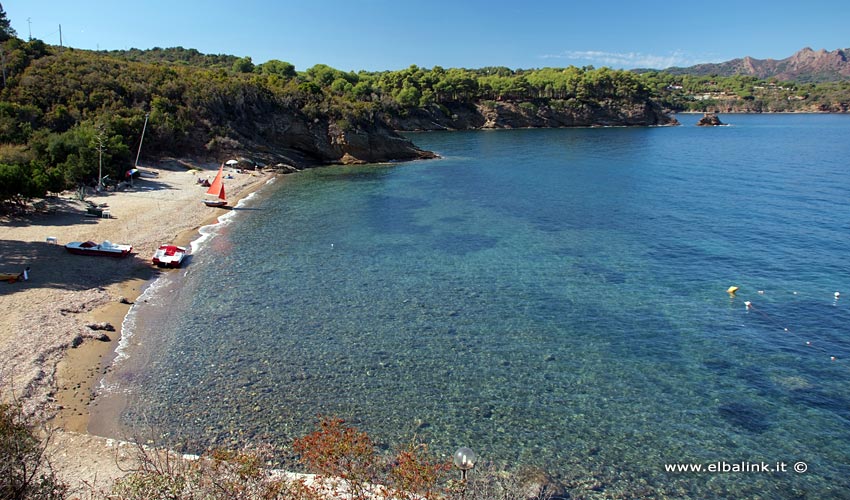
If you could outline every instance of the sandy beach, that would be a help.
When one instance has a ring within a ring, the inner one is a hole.
[[[201,203],[206,189],[198,184],[198,178],[213,178],[219,165],[172,160],[139,167],[145,172],[157,175],[138,178],[125,190],[86,197],[86,201],[107,205],[110,218],[86,216],[86,202],[77,200],[71,192],[45,201],[36,212],[0,217],[0,273],[21,272],[29,266],[28,280],[12,283],[0,282],[0,308],[5,314],[0,326],[0,384],[4,398],[13,397],[22,402],[25,412],[55,431],[52,441],[53,461],[67,480],[77,487],[80,481],[95,481],[102,486],[121,473],[117,465],[116,448],[109,440],[81,434],[86,432],[93,385],[100,379],[119,340],[121,323],[131,304],[158,273],[171,271],[156,268],[149,261],[155,249],[163,243],[189,244],[201,226],[214,223],[227,209],[210,208]],[[68,254],[63,245],[69,242],[89,240],[133,245],[133,255],[127,258],[90,257]],[[234,170],[225,182],[230,206],[265,183],[274,174]],[[98,331],[88,325],[106,322],[116,331]]]

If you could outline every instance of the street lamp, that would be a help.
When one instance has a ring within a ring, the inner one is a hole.
[[[465,482],[467,475],[467,471],[473,468],[477,459],[477,457],[473,450],[467,447],[461,447],[453,455],[453,464],[461,470],[462,478]]]

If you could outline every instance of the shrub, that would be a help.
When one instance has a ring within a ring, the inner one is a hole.
[[[311,470],[327,478],[338,478],[346,482],[354,500],[370,498],[371,486],[378,482],[378,464],[373,443],[366,433],[344,425],[344,420],[337,418],[323,418],[319,423],[319,429],[294,441],[293,448],[300,456],[300,461]]]
[[[67,491],[67,485],[57,478],[45,456],[46,442],[39,439],[34,428],[27,423],[20,405],[16,403],[9,404],[4,403],[0,405],[0,498],[11,500],[42,500],[63,499]]]

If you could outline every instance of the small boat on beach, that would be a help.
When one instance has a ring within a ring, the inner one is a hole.
[[[0,281],[6,281],[9,283],[15,283],[15,282],[23,279],[24,272],[19,273],[0,273]]]
[[[225,191],[222,179],[223,175],[223,164],[222,164],[216,176],[206,193],[213,195],[217,198],[213,199],[204,199],[203,203],[210,207],[223,207],[227,205]]]
[[[152,259],[154,264],[160,267],[167,267],[176,268],[180,266],[187,252],[187,248],[169,244],[159,246]]]
[[[112,243],[105,239],[101,244],[92,241],[80,242],[71,242],[65,245],[66,250],[70,253],[80,255],[98,256],[127,257],[131,252],[133,247],[131,245],[117,244]]]

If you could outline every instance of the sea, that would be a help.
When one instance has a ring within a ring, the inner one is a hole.
[[[125,335],[98,399],[121,393],[128,403],[116,420],[143,436],[147,431],[189,450],[272,442],[284,449],[293,439],[313,430],[320,416],[336,416],[371,435],[380,453],[390,453],[414,439],[429,443],[429,450],[447,458],[461,445],[474,449],[480,465],[547,471],[578,498],[850,498],[850,116],[810,114],[719,115],[728,127],[695,127],[698,115],[681,115],[679,127],[542,129],[408,133],[415,145],[439,153],[439,160],[317,168],[276,179],[202,231],[184,268],[163,274],[150,285],[124,321]]]

